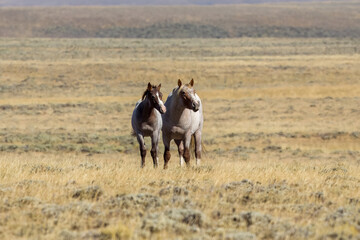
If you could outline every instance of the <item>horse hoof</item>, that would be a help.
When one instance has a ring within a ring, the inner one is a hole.
[[[201,165],[201,159],[196,159],[196,165],[199,166]]]

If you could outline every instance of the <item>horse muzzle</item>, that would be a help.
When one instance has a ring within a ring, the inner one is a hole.
[[[195,102],[192,102],[192,109],[195,113],[196,112],[199,110],[200,104]]]
[[[159,106],[159,112],[162,114],[166,113],[166,108],[163,104],[162,106]]]

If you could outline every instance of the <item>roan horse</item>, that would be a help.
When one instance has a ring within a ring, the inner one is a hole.
[[[153,161],[154,167],[158,167],[158,144],[160,136],[160,132],[162,127],[162,123],[161,114],[163,114],[167,111],[162,100],[162,93],[160,92],[161,84],[157,86],[151,85],[150,81],[147,88],[142,97],[142,99],[137,102],[134,110],[132,116],[132,127],[134,131],[133,133],[137,138],[140,147],[141,163],[141,167],[144,167],[145,163],[146,150],[145,145],[144,136],[151,136],[151,154]]]
[[[184,165],[184,159],[187,166],[190,166],[190,149],[189,151],[192,136],[194,136],[195,142],[195,150],[196,164],[199,165],[201,158],[201,138],[203,123],[202,103],[199,97],[193,88],[194,82],[193,78],[188,84],[183,85],[180,79],[178,81],[178,87],[173,90],[168,97],[165,103],[167,109],[166,113],[162,115],[163,123],[162,131],[163,133],[163,142],[165,147],[164,156],[164,169],[166,169],[171,156],[170,151],[170,142],[173,138],[177,145],[180,159],[180,166]]]

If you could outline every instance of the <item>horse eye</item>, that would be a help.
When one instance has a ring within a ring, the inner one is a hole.
[[[153,101],[155,98],[155,96],[152,96]]]
[[[182,95],[185,95],[185,92],[181,92]]]

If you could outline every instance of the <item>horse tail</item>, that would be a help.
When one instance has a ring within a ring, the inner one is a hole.
[[[208,152],[206,148],[206,147],[205,143],[204,145],[202,141],[201,145],[202,149],[202,153],[205,157],[206,156]]]
[[[191,136],[190,149],[191,157],[194,157],[195,155],[195,139],[194,135]]]

